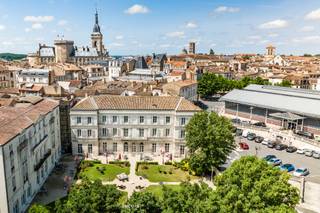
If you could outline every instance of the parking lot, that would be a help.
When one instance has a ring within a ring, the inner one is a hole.
[[[290,163],[294,165],[296,169],[302,167],[308,168],[310,172],[311,173],[307,176],[310,177],[319,177],[320,179],[320,159],[316,159],[312,157],[308,157],[303,154],[291,153],[286,152],[285,150],[279,151],[275,149],[271,148],[269,148],[266,146],[256,142],[247,140],[246,138],[240,137],[236,137],[236,141],[237,143],[242,142],[246,142],[249,146],[249,150],[242,150],[239,148],[234,152],[230,155],[231,159],[233,159],[237,158],[241,156],[252,155],[257,155],[257,156],[262,158],[266,156],[271,154],[276,156],[277,158],[281,159],[283,164],[288,163]]]

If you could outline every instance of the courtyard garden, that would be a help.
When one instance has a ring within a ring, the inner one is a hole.
[[[124,173],[128,175],[129,174],[130,166],[129,162],[125,161],[117,161],[109,162],[109,164],[103,164],[99,161],[82,161],[80,165],[80,170],[78,176],[81,179],[85,177],[92,181],[97,180],[97,179],[103,181],[113,181],[116,177],[119,174]]]
[[[174,191],[179,191],[181,187],[180,185],[173,185],[165,184],[167,185],[152,185],[148,187],[143,191],[148,192],[150,192],[156,196],[157,198],[162,199],[163,197],[163,187],[166,186],[165,187]]]
[[[180,182],[193,180],[198,178],[198,177],[191,174],[187,169],[183,169],[183,168],[176,164],[158,165],[158,163],[156,162],[138,162],[136,165],[136,174],[143,177],[147,179],[151,182]]]

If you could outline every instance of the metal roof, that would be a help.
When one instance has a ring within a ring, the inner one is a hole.
[[[253,106],[281,111],[286,112],[290,112],[298,114],[307,116],[320,118],[320,92],[310,90],[300,89],[287,88],[272,86],[254,85],[250,85],[245,88],[241,90],[235,89],[230,92],[221,98],[220,100],[225,101],[242,104]]]
[[[285,113],[277,112],[279,113],[274,113],[268,114],[272,117],[274,117],[288,120],[293,121],[305,119],[305,117],[300,116],[293,113],[287,112],[283,112]]]

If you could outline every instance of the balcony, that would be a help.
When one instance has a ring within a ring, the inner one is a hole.
[[[33,151],[44,141],[48,138],[48,137],[47,133],[34,147],[33,145],[32,151]]]
[[[42,166],[43,164],[46,160],[51,154],[51,149],[49,149],[45,154],[43,158],[41,159],[40,159],[39,163],[37,163],[34,167],[34,171],[38,171]]]
[[[20,153],[24,148],[26,148],[28,144],[28,140],[26,139],[24,140],[19,144],[17,148]]]

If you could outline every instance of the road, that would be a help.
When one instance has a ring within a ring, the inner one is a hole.
[[[267,146],[247,140],[246,138],[240,137],[236,137],[236,142],[246,142],[249,146],[249,150],[242,150],[238,149],[235,151],[230,155],[231,159],[231,161],[240,157],[240,156],[255,155],[257,154],[257,156],[262,158],[268,154],[272,154],[276,156],[281,159],[283,164],[287,163],[291,163],[296,167],[294,168],[304,167],[308,168],[310,171],[310,175],[307,177],[319,177],[320,179],[320,159],[315,159],[311,157],[307,157],[307,156],[295,153],[287,153],[285,150],[281,151],[269,148]],[[256,146],[258,150],[256,154]]]

